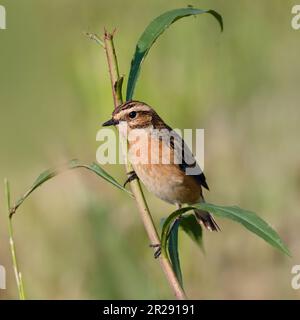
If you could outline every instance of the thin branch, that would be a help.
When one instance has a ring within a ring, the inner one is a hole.
[[[9,237],[10,249],[12,257],[13,267],[16,281],[20,300],[25,300],[25,294],[21,271],[20,273],[17,260],[16,250],[14,242],[13,231],[12,219],[9,217],[11,212],[10,201],[10,193],[9,184],[7,179],[4,180],[5,192],[5,196],[7,205],[8,219],[8,225]]]
[[[104,34],[104,45],[106,53],[110,77],[111,81],[114,104],[115,108],[123,103],[121,89],[122,91],[122,83],[120,83],[121,79],[119,72],[118,64],[113,39],[114,33],[108,33],[105,29]],[[129,182],[136,201],[139,212],[152,247],[156,247],[161,243],[151,214],[147,204],[138,179]],[[162,253],[158,259],[173,292],[177,299],[184,300],[187,298],[173,270],[170,262],[166,254]],[[132,171],[132,165],[127,161],[126,167],[127,173]]]
[[[98,44],[102,46],[104,49],[104,44],[103,42],[96,34],[87,32],[85,34],[89,39],[94,41]]]

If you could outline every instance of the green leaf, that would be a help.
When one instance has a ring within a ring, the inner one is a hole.
[[[194,209],[200,209],[205,210],[216,215],[217,216],[227,218],[242,224],[246,228],[263,239],[268,243],[274,247],[278,249],[289,256],[292,256],[288,248],[281,239],[275,230],[261,218],[253,212],[246,210],[240,208],[236,206],[223,206],[206,203],[199,203],[190,206],[179,209],[174,212],[166,219],[162,229],[161,239],[161,243],[162,251],[166,253],[167,236],[171,225],[174,220],[177,217],[185,213]]]
[[[214,10],[203,10],[190,7],[173,10],[166,12],[159,16],[150,23],[145,30],[139,39],[136,48],[135,53],[132,60],[131,65],[127,87],[126,101],[128,101],[132,99],[135,88],[139,74],[141,66],[144,60],[150,49],[159,36],[173,23],[180,19],[184,17],[193,16],[200,14],[206,13],[211,15],[216,18],[219,23],[222,31],[223,29],[223,23],[222,16]]]
[[[183,286],[183,282],[179,256],[178,249],[178,233],[180,222],[179,218],[178,220],[175,220],[174,224],[173,224],[169,235],[168,246],[168,250],[173,269],[180,284],[182,288]]]
[[[291,256],[290,252],[287,246],[283,242],[279,236],[273,228],[255,213],[247,210],[242,209],[236,206],[223,206],[215,205],[207,203],[202,203],[194,206],[197,208],[211,212],[217,216],[227,218],[240,223],[249,230],[257,235],[263,239],[268,243],[283,252],[289,256]]]
[[[198,221],[197,220],[194,214],[188,214],[190,215],[183,216],[180,220],[180,226],[183,231],[203,250],[204,252],[203,240],[202,236],[203,236],[202,232],[202,228]]]
[[[172,224],[175,219],[183,214],[187,211],[191,210],[190,208],[184,207],[186,208],[182,208],[175,211],[166,218],[163,225],[161,235],[161,249],[163,254],[167,256],[167,247],[168,237],[170,230]]]
[[[94,163],[90,165],[78,165],[74,168],[81,168],[79,167],[85,168],[95,173],[99,176],[101,177],[112,184],[116,187],[122,190],[131,195],[133,194],[121,185],[110,175],[97,164],[95,163]]]
[[[132,193],[126,189],[121,185],[111,176],[97,164],[93,163],[90,165],[81,164],[77,159],[70,160],[70,162],[63,166],[59,167],[55,169],[49,169],[41,173],[38,177],[33,184],[15,204],[13,208],[11,208],[10,213],[10,217],[14,214],[18,208],[29,196],[33,191],[49,180],[63,172],[67,170],[79,168],[84,168],[89,170],[93,172],[105,180],[109,182],[118,188],[124,191],[132,196]]]
[[[117,97],[119,101],[123,101],[122,92],[122,88],[123,84],[124,76],[120,76],[122,77],[119,77],[117,81],[114,84],[114,89],[116,93]]]
[[[48,169],[40,174],[33,184],[25,194],[19,199],[11,210],[11,215],[14,214],[17,209],[32,192],[44,183],[54,177],[59,173],[56,169]]]

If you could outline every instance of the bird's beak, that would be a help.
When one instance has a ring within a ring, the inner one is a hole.
[[[116,125],[120,122],[116,120],[114,120],[113,118],[109,120],[102,124],[102,126],[107,126]]]

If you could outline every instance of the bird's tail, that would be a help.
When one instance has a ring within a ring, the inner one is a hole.
[[[197,219],[200,224],[210,231],[221,231],[220,227],[219,227],[214,218],[209,212],[203,210],[197,209],[195,209],[194,212]]]

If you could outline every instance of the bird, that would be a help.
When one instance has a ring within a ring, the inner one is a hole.
[[[152,107],[142,101],[130,100],[120,105],[114,109],[111,119],[102,124],[105,126],[116,126],[121,134],[128,140],[128,158],[134,170],[128,173],[128,178],[124,184],[138,178],[143,183],[147,190],[166,202],[176,205],[178,209],[185,205],[189,205],[206,202],[203,195],[202,187],[209,190],[205,175],[196,161],[192,153],[180,135],[167,125]],[[194,213],[197,220],[200,224],[210,231],[221,231],[212,214],[207,211],[198,209],[194,209]],[[194,174],[187,174],[187,170],[194,170]]]

